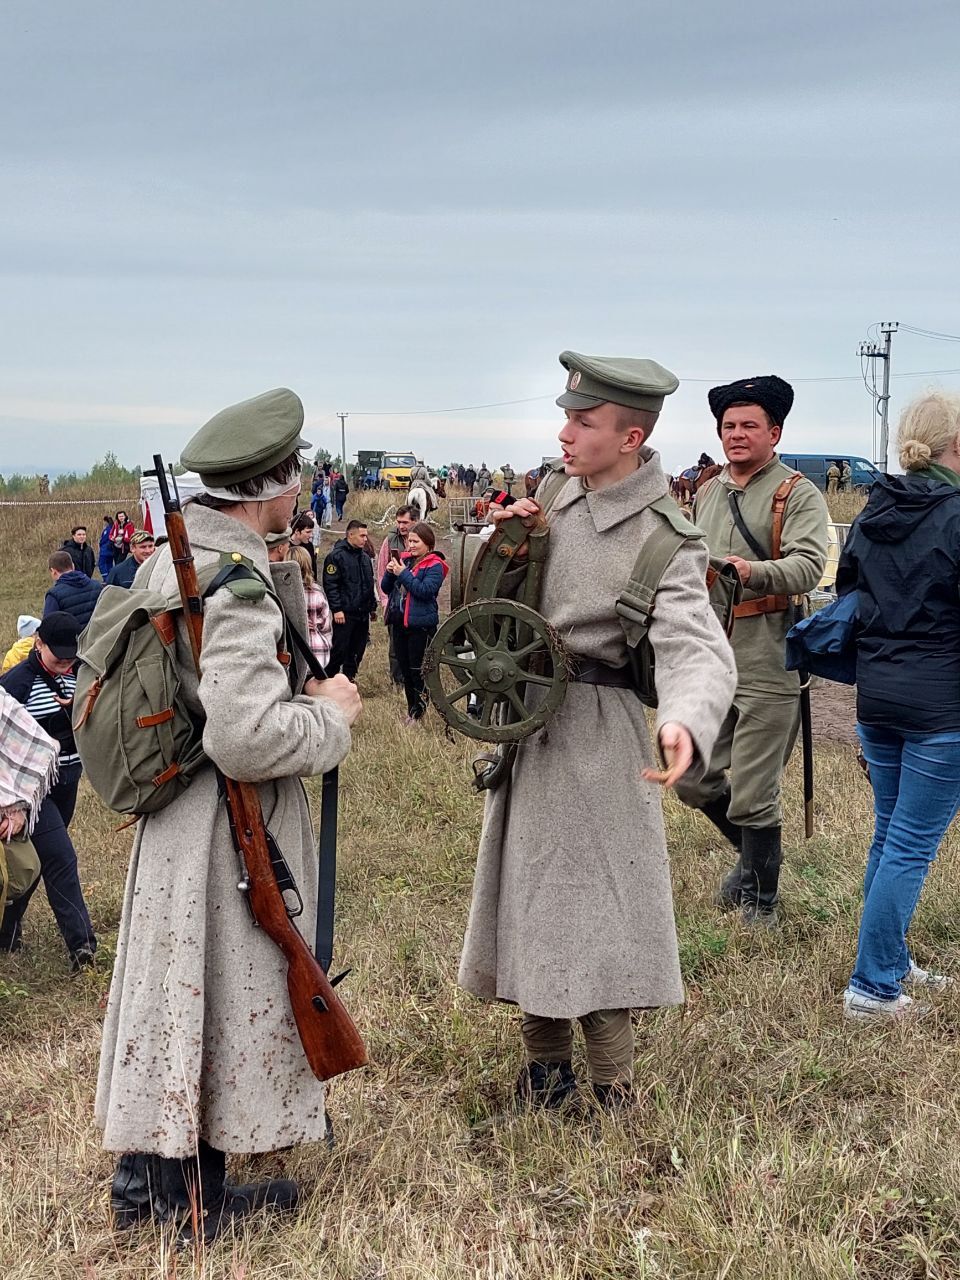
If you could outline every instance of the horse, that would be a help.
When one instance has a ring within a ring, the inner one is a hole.
[[[696,466],[689,468],[671,481],[670,489],[673,497],[683,506],[691,506],[699,489],[722,471],[722,465],[717,463],[706,453],[702,453]]]
[[[437,494],[431,485],[424,481],[418,479],[411,487],[407,496],[407,501],[409,505],[413,506],[418,510],[418,521],[426,521],[429,513],[437,509],[438,503]]]

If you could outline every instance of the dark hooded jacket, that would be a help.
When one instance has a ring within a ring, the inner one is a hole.
[[[857,716],[865,725],[923,734],[960,731],[960,487],[923,472],[883,477],[872,486],[867,506],[850,531],[838,568],[837,589],[839,594],[858,591]]]

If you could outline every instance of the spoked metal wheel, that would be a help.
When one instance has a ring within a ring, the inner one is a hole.
[[[423,671],[433,704],[450,726],[466,736],[489,742],[516,742],[540,729],[558,708],[565,694],[567,679],[566,657],[560,640],[539,613],[518,602],[507,599],[480,600],[457,610],[439,627],[424,658]]]

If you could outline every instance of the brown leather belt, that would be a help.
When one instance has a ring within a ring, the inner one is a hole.
[[[742,602],[734,607],[734,618],[738,619],[786,611],[789,607],[790,601],[789,595],[770,595]]]
[[[568,674],[569,679],[598,686],[633,689],[634,684],[627,666],[617,667],[597,661],[574,659]]]

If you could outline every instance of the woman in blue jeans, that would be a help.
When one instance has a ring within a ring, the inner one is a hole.
[[[857,689],[858,732],[874,792],[875,832],[867,863],[856,964],[844,997],[844,1013],[852,1019],[898,1018],[924,1010],[904,989],[942,990],[951,980],[915,965],[905,937],[927,875],[945,833],[960,806],[960,396],[932,392],[909,404],[901,419],[897,444],[904,476],[884,476],[873,485],[866,508],[851,530],[837,574],[838,593],[858,592]]]

